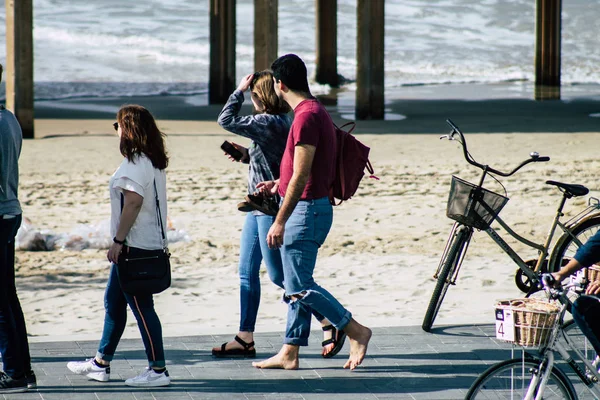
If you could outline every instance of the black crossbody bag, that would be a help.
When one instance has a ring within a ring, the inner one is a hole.
[[[163,244],[163,249],[153,250],[148,250],[129,246],[125,244],[118,259],[117,269],[120,285],[124,292],[131,295],[143,295],[160,293],[170,287],[171,283],[171,278],[170,253],[166,245],[165,233],[162,221],[157,190],[155,180],[154,182],[155,196],[157,213]],[[124,202],[123,194],[121,194],[121,211],[123,210]]]

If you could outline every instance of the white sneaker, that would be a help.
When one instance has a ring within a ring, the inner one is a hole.
[[[150,368],[146,368],[146,370],[139,375],[133,378],[127,379],[124,383],[129,386],[140,387],[153,387],[168,386],[170,383],[170,378],[167,370],[162,373],[158,373]]]
[[[81,375],[85,375],[89,378],[97,381],[104,382],[109,381],[110,373],[110,367],[100,367],[96,365],[93,358],[83,361],[76,361],[67,363],[67,368],[73,373]]]

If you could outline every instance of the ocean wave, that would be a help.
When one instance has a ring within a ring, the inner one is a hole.
[[[153,0],[131,4],[118,0],[98,0],[91,2],[37,0],[34,11],[35,99],[40,100],[63,99],[83,97],[108,97],[205,94],[209,77],[209,3],[190,0],[172,0],[168,2]],[[386,0],[385,19],[385,87],[389,89],[421,85],[529,83],[534,80],[535,34],[535,4],[529,0],[487,0],[479,2],[468,0]],[[565,3],[563,7],[561,80],[564,85],[600,85],[600,55],[597,51],[596,0],[579,0]],[[285,0],[279,4],[279,54],[295,52],[305,60],[309,74],[315,74],[314,2],[303,0]],[[352,90],[356,74],[356,0],[338,0],[338,71],[348,82],[342,89]],[[237,18],[236,71],[237,80],[254,69],[253,25],[254,27],[253,0],[238,0]],[[331,88],[311,82],[315,93],[327,93]],[[0,45],[0,63],[5,57],[5,48]],[[5,25],[0,23],[0,36],[5,36]]]
[[[116,98],[158,96],[205,96],[209,93],[207,85],[203,83],[179,83],[181,84],[151,82],[147,83],[98,83],[40,82],[34,84],[35,100],[40,101],[65,100],[83,98],[107,99]],[[400,83],[396,81],[384,84],[386,91],[393,91],[400,88],[448,86],[475,85],[504,85],[508,88],[515,85],[524,86],[533,86],[533,79],[524,78],[488,79],[446,79],[432,80],[425,82],[410,82]],[[600,90],[600,83],[585,82],[563,82],[562,87],[586,97],[596,95]],[[315,82],[310,83],[311,90],[314,95],[326,95],[332,92],[333,88],[326,84],[319,84]],[[356,81],[349,79],[335,91],[341,91],[352,92],[356,91]],[[0,101],[5,101],[4,82],[0,86]]]

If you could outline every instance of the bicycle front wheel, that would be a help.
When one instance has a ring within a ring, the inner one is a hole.
[[[581,245],[570,235],[567,233],[560,238],[552,255],[551,260],[551,265],[549,265],[549,272],[556,272],[570,260],[575,254]],[[597,216],[584,221],[572,229],[571,234],[582,244],[586,243],[588,239],[598,232],[600,229],[600,216]]]
[[[539,368],[541,360],[531,357],[524,358],[516,358],[508,360],[495,364],[478,377],[469,390],[464,400],[499,399],[523,399],[527,393],[534,374]],[[543,399],[546,400],[554,399],[559,400],[573,400],[578,399],[570,382],[563,372],[556,367],[553,367],[545,388],[543,394]]]
[[[442,266],[438,276],[436,284],[422,324],[422,330],[429,332],[437,315],[450,284],[451,280],[463,257],[463,254],[473,232],[471,228],[464,226],[459,226],[451,239],[451,243],[447,247],[447,251],[444,258],[441,262]]]

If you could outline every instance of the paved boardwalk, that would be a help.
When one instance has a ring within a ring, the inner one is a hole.
[[[435,328],[431,333],[425,333],[418,327],[376,328],[364,365],[352,372],[341,368],[348,354],[349,343],[334,359],[323,359],[320,355],[321,333],[313,332],[309,346],[301,350],[300,369],[296,371],[258,370],[251,366],[252,360],[219,360],[212,358],[210,351],[212,347],[228,340],[229,336],[202,336],[165,338],[165,346],[168,368],[173,380],[171,387],[148,390],[131,388],[124,385],[124,379],[134,376],[147,365],[141,340],[129,339],[121,342],[111,368],[111,381],[107,383],[91,381],[84,377],[71,374],[66,367],[67,361],[94,356],[97,341],[83,341],[32,343],[31,348],[35,371],[38,377],[38,390],[22,394],[4,395],[5,399],[85,400],[158,399],[176,400],[207,399],[329,399],[333,400],[384,399],[462,399],[474,379],[490,363],[510,357],[510,347],[493,339],[494,329],[491,325],[479,326],[452,326]],[[281,333],[256,334],[258,360],[272,355],[281,347],[282,338]]]

